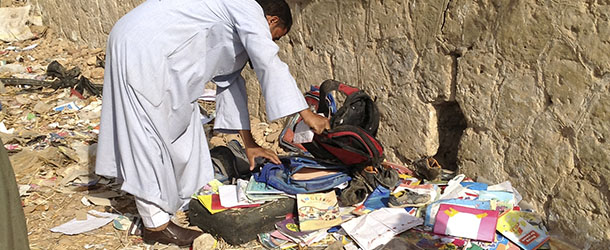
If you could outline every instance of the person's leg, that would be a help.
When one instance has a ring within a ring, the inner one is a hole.
[[[0,224],[0,249],[13,249],[18,250],[25,249],[29,249],[29,244],[27,234],[27,229],[25,221],[25,218],[14,173],[6,151],[1,140],[0,141]]]
[[[152,231],[159,231],[164,229],[168,224],[170,220],[171,215],[161,209],[157,206],[151,203],[136,197],[135,201],[138,212],[141,218],[143,223],[146,228]]]
[[[171,215],[160,208],[156,205],[145,200],[136,197],[136,206],[144,224],[143,235],[142,234],[143,239],[146,243],[153,244],[157,242],[165,244],[171,243],[180,246],[188,246],[192,244],[195,239],[201,234],[201,232],[181,227],[175,224],[171,220]]]

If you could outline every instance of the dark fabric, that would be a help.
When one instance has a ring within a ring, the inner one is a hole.
[[[29,249],[25,219],[17,185],[13,169],[11,165],[6,151],[1,140],[0,141],[0,226],[0,249],[10,249],[14,250]]]
[[[324,96],[332,91],[337,91],[346,95],[347,97],[341,106],[334,115],[330,116],[328,112],[328,108],[325,102],[320,102],[318,109],[318,113],[325,114],[326,117],[331,117],[330,121],[331,129],[343,125],[350,125],[362,128],[369,134],[373,136],[376,136],[379,124],[380,114],[375,102],[370,96],[363,91],[356,88],[331,79],[330,79],[323,82],[320,87],[320,95]]]

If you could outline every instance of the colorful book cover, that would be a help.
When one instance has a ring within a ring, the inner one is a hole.
[[[533,250],[538,248],[549,240],[548,234],[541,229],[531,224],[523,217],[519,211],[509,211],[509,212],[500,217],[496,228],[498,232],[523,249],[528,250]]]
[[[300,230],[305,231],[309,231],[332,227],[342,223],[341,215],[336,196],[335,191],[324,193],[297,194],[297,202],[299,225]]]
[[[506,211],[512,209],[515,204],[515,197],[513,193],[505,191],[480,191],[479,194],[478,200],[487,200],[491,202],[492,208],[494,210],[500,210],[501,212]]]
[[[434,226],[434,233],[461,237],[489,242],[493,242],[496,232],[496,228],[498,220],[499,212],[494,210],[484,210],[448,204],[441,204],[438,212]]]
[[[206,209],[212,214],[214,214],[228,209],[225,208],[218,208],[218,206],[213,206],[213,200],[212,196],[214,195],[198,195],[197,198]],[[220,202],[218,199],[218,203]]]
[[[477,182],[471,182],[463,181],[459,184],[462,186],[472,190],[485,191],[487,190],[488,186],[488,184]]]
[[[256,181],[252,175],[251,177],[246,188],[246,194],[250,195],[251,194],[282,194],[285,192],[276,189],[271,186],[266,184],[266,183]]]
[[[295,222],[294,218],[290,218],[283,220],[276,223],[275,226],[278,231],[286,236],[296,243],[300,242],[311,232],[303,232],[299,229],[299,225]]]
[[[434,202],[426,207],[425,218],[425,227],[433,227],[435,222],[436,215],[437,215],[440,204],[453,204],[468,207],[486,210],[491,210],[491,206],[489,201],[470,200],[456,199],[450,199],[446,200],[439,200]]]
[[[452,250],[463,249],[467,244],[470,240],[457,237],[440,235],[436,234],[416,228],[409,230],[404,233],[398,236],[415,246],[419,249],[435,249]]]
[[[389,198],[390,194],[390,190],[380,185],[372,192],[372,193],[368,195],[365,201],[353,211],[354,214],[359,215],[364,215],[381,208],[388,207]]]
[[[507,238],[496,232],[496,238],[494,242],[486,242],[470,240],[470,247],[465,249],[466,250],[475,250],[479,249],[488,250],[520,250],[520,248],[516,245],[507,239]]]

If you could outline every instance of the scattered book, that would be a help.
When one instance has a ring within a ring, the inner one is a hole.
[[[247,195],[252,195],[269,194],[273,194],[277,195],[284,194],[284,192],[276,189],[269,185],[265,183],[256,181],[253,176],[251,176],[245,191]]]
[[[300,230],[298,225],[293,218],[289,218],[279,222],[275,225],[277,230],[292,241],[302,246],[308,246],[324,238],[328,233],[324,230],[312,231],[304,232]]]
[[[498,232],[523,249],[528,250],[533,250],[538,248],[549,240],[547,233],[543,230],[531,224],[525,217],[523,213],[527,212],[513,211],[509,211],[498,219],[498,223],[496,229]]]
[[[334,191],[329,191],[331,192],[323,193],[297,194],[297,202],[299,226],[300,230],[305,231],[309,231],[332,227],[342,223],[341,215],[336,195]]]

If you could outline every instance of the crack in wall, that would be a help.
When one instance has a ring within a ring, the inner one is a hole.
[[[444,27],[446,23],[446,20],[447,18],[450,5],[453,0],[447,0],[445,6],[445,8],[443,12],[441,25],[440,29],[440,33],[442,34]]]

